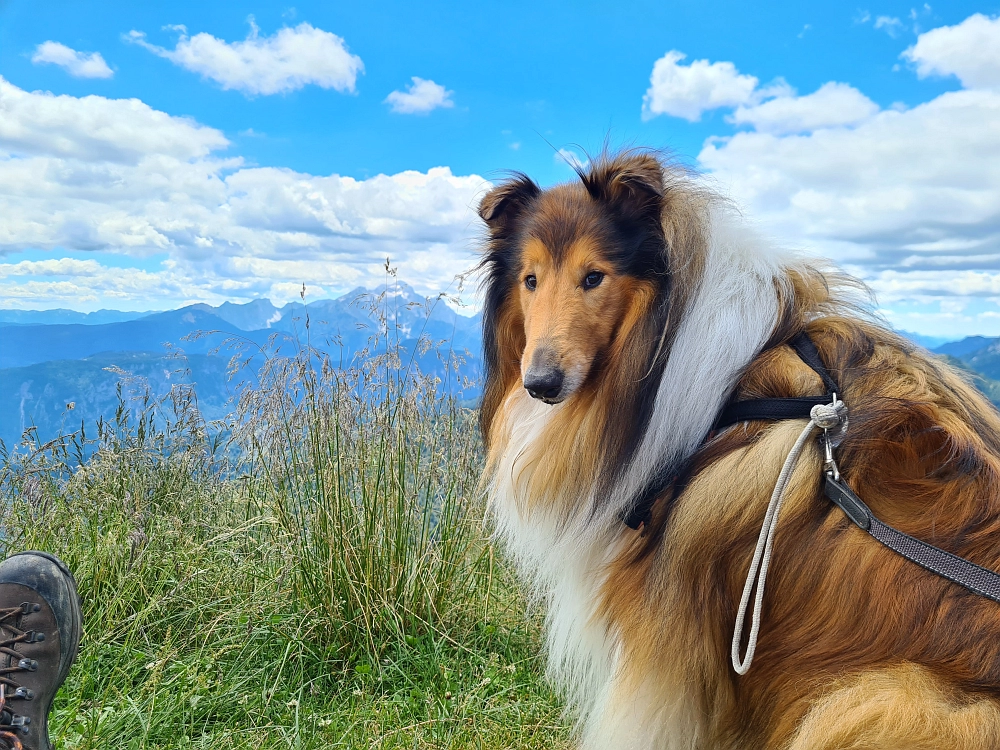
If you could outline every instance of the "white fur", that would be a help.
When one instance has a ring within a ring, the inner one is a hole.
[[[703,276],[679,328],[658,389],[650,425],[613,503],[595,520],[592,497],[573,498],[576,511],[567,518],[544,509],[548,507],[566,508],[563,503],[534,498],[529,512],[526,497],[529,475],[546,454],[538,441],[551,417],[563,406],[540,403],[520,388],[509,394],[502,409],[503,450],[493,461],[487,481],[489,507],[496,524],[496,531],[534,591],[547,605],[546,632],[549,677],[564,688],[571,705],[579,712],[582,747],[588,750],[637,750],[696,748],[701,728],[686,686],[678,684],[668,705],[654,705],[652,695],[664,696],[669,686],[650,683],[648,696],[619,694],[615,675],[620,651],[619,637],[597,616],[598,596],[609,568],[630,533],[620,521],[621,511],[664,463],[680,463],[700,445],[741,373],[767,340],[779,313],[776,286],[787,283],[788,257],[774,254],[731,210],[713,206],[707,228],[710,236]],[[650,675],[651,680],[666,679],[664,675]]]
[[[679,466],[703,441],[741,373],[766,343],[778,317],[777,287],[788,283],[787,267],[793,259],[770,246],[730,208],[718,204],[710,209],[706,263],[700,284],[684,314],[658,387],[654,408],[647,431],[623,480],[617,502],[607,509],[610,517],[619,518],[623,510],[663,466]]]
[[[495,522],[497,537],[501,539],[535,593],[546,605],[546,636],[550,677],[567,690],[569,700],[583,716],[592,711],[597,693],[607,685],[612,671],[614,639],[595,619],[596,594],[614,546],[611,538],[605,537],[606,545],[578,543],[581,536],[587,536],[585,512],[566,520],[538,511],[528,516],[526,492],[533,461],[539,459],[536,442],[559,405],[548,405],[531,398],[522,388],[507,397],[505,428],[510,430],[505,449],[493,471],[488,488],[489,507]]]

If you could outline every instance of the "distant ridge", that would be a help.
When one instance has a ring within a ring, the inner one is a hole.
[[[217,307],[200,304],[125,320],[105,323],[83,323],[19,324],[0,329],[0,368],[23,367],[55,360],[76,360],[104,352],[122,351],[164,353],[166,344],[192,354],[204,354],[218,346],[229,336],[237,335],[263,346],[276,331],[293,336],[305,333],[304,318],[308,315],[314,323],[309,334],[317,337],[314,343],[335,338],[351,352],[363,348],[373,330],[372,321],[363,304],[356,304],[359,297],[371,293],[358,289],[336,299],[322,299],[308,304],[290,303],[278,308],[264,298],[243,304],[225,303]],[[404,339],[425,333],[436,341],[445,340],[479,353],[479,319],[459,315],[442,301],[432,301],[433,315],[425,316],[425,299],[406,284],[393,285],[386,303]],[[184,339],[197,331],[219,333],[197,340]]]
[[[132,320],[152,314],[149,312],[133,312],[102,309],[92,313],[83,313],[65,309],[56,309],[39,311],[28,310],[0,309],[0,327],[15,325],[35,325],[74,324],[95,325]]]
[[[954,341],[954,339],[948,337],[932,336],[917,333],[903,330],[897,330],[897,333],[911,341],[927,349],[932,350],[940,346]]]
[[[985,348],[1000,341],[1000,337],[985,337],[976,335],[968,337],[941,345],[933,349],[936,353],[950,355],[956,357],[961,358]]]
[[[92,325],[76,324],[26,325],[9,326],[0,330],[3,345],[0,349],[0,368],[22,367],[49,361],[81,359],[102,352],[135,352],[139,351],[164,353],[166,343],[193,353],[205,353],[222,340],[185,342],[184,337],[198,330],[212,330],[231,327],[218,317],[197,309],[184,308],[180,310],[151,315],[128,321]]]
[[[281,309],[275,307],[269,299],[259,299],[243,304],[227,302],[217,307],[212,307],[206,304],[193,305],[182,309],[197,309],[214,315],[226,322],[242,330],[247,331],[266,329],[279,320],[282,316]]]

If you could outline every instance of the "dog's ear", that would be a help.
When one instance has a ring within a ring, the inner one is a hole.
[[[660,162],[652,153],[624,153],[615,157],[598,159],[588,171],[579,170],[582,182],[593,199],[607,205],[617,220],[624,223],[644,222],[659,222],[664,190],[664,171]]]
[[[486,223],[492,236],[499,237],[509,235],[516,222],[518,216],[541,192],[540,187],[526,175],[516,172],[511,178],[500,184],[484,196],[480,203],[478,211],[480,216]]]

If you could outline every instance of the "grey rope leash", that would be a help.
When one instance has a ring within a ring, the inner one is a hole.
[[[760,628],[762,604],[767,574],[772,554],[773,540],[786,489],[804,445],[817,427],[824,430],[827,468],[839,475],[832,457],[832,445],[829,430],[840,427],[842,433],[846,423],[846,408],[834,392],[831,404],[819,404],[812,407],[809,422],[800,434],[784,462],[769,503],[753,556],[738,611],[731,649],[732,668],[742,676],[749,670],[755,651]],[[755,582],[756,586],[751,625],[745,657],[740,658],[740,647],[747,610]]]

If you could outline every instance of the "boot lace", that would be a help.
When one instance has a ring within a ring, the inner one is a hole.
[[[9,750],[23,750],[23,745],[17,733],[28,733],[28,718],[17,714],[8,706],[8,701],[13,699],[30,700],[34,697],[32,691],[16,682],[11,675],[24,671],[35,671],[38,666],[36,661],[25,657],[13,648],[20,643],[32,643],[44,640],[44,633],[22,630],[19,626],[24,615],[39,611],[41,605],[25,602],[20,607],[0,609],[0,654],[8,656],[10,660],[10,666],[0,668],[0,743],[5,743]]]

